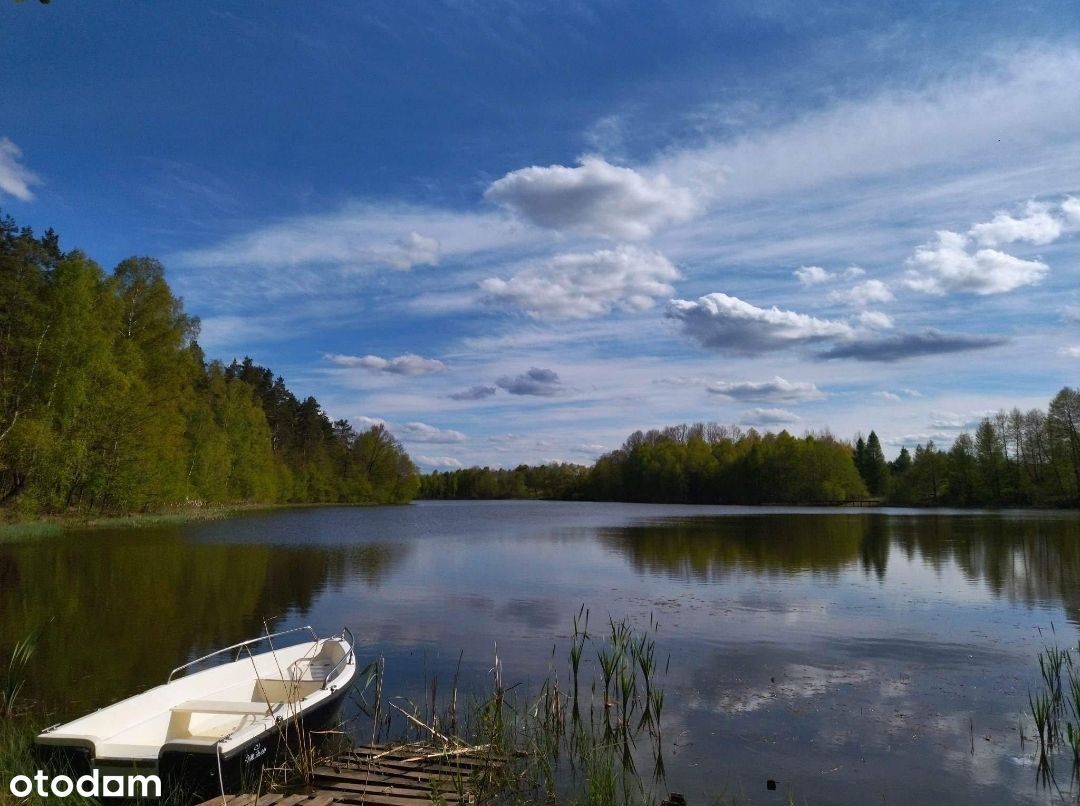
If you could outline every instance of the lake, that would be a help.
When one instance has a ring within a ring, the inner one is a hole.
[[[47,704],[58,722],[162,682],[172,666],[263,631],[263,619],[280,628],[311,623],[321,634],[349,626],[358,637],[361,662],[385,656],[387,693],[419,697],[425,681],[436,675],[445,690],[460,661],[463,689],[488,689],[496,644],[506,683],[534,684],[547,674],[554,646],[562,669],[573,618],[584,603],[598,628],[610,615],[643,626],[658,619],[657,654],[671,662],[664,681],[665,789],[684,792],[693,805],[724,792],[746,794],[756,803],[783,803],[791,790],[799,803],[1044,803],[1051,799],[1036,783],[1027,693],[1038,681],[1037,652],[1048,643],[1075,646],[1080,615],[1080,518],[1075,513],[793,509],[539,502],[420,502],[406,507],[286,509],[182,526],[70,532],[62,537],[0,544],[0,655],[36,626],[44,630],[27,694]],[[1030,740],[1021,748],[1021,722]]]

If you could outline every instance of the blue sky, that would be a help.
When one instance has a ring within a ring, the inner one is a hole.
[[[79,4],[55,0],[0,6],[0,61],[8,68],[0,93],[0,208],[35,228],[53,227],[108,268],[132,253],[160,257],[189,311],[202,318],[201,343],[213,358],[252,357],[283,375],[295,392],[316,395],[331,416],[387,423],[424,467],[592,459],[636,429],[699,420],[850,435],[876,429],[890,453],[930,438],[945,444],[985,413],[1003,407],[1042,407],[1061,386],[1080,382],[1080,13],[1075,3],[557,3],[505,2]]]

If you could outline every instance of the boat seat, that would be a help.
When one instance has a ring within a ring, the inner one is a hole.
[[[172,713],[185,712],[211,714],[234,714],[264,716],[269,715],[270,710],[266,703],[252,702],[204,700],[189,700],[171,708]]]
[[[157,760],[160,746],[156,744],[137,744],[111,743],[106,741],[97,743],[95,749],[95,757],[98,761],[121,760],[125,761],[134,759],[143,760]]]

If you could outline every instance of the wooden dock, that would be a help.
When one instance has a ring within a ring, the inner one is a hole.
[[[397,748],[374,746],[358,747],[337,756],[315,768],[312,788],[308,791],[292,793],[220,795],[205,802],[202,806],[332,806],[336,804],[369,804],[373,806],[414,806],[435,802],[450,804],[475,803],[476,797],[473,788],[479,778],[506,764],[505,757],[487,755],[483,751],[441,750],[428,746],[407,745]]]

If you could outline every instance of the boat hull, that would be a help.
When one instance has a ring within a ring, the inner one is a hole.
[[[347,690],[343,688],[334,692],[332,696],[310,710],[277,724],[263,733],[221,753],[220,766],[217,752],[163,749],[156,766],[163,783],[163,793],[171,793],[168,800],[174,804],[200,802],[223,792],[230,793],[255,789],[263,770],[268,764],[285,762],[286,750],[295,749],[301,735],[333,727]]]

